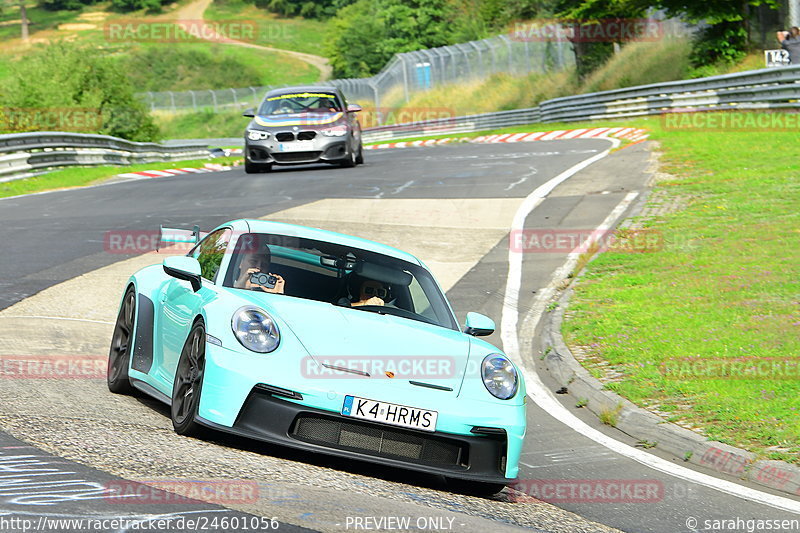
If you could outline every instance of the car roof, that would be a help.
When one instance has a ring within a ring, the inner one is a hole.
[[[220,227],[230,226],[235,230],[239,230],[251,232],[291,236],[327,242],[361,249],[400,259],[416,265],[424,266],[421,261],[414,256],[399,249],[373,241],[349,235],[321,229],[287,223],[254,219],[241,219],[224,224]]]
[[[334,86],[322,86],[309,85],[305,86],[299,86],[285,87],[271,90],[265,95],[268,97],[289,93],[302,92],[326,92],[340,94],[340,92],[338,88]]]

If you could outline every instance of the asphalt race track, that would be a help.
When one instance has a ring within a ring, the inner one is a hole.
[[[489,500],[452,492],[439,478],[312,455],[213,433],[204,441],[175,436],[166,409],[147,398],[111,396],[101,375],[83,379],[0,379],[0,531],[15,531],[2,523],[3,518],[80,517],[224,516],[245,521],[265,517],[279,520],[279,530],[352,531],[394,527],[410,516],[413,531],[606,531],[657,532],[706,531],[704,520],[800,519],[800,503],[776,495],[771,504],[756,503],[686,478],[682,459],[660,455],[675,465],[674,471],[662,472],[591,440],[529,401],[528,430],[519,479],[571,483],[590,479],[606,487],[623,482],[658,487],[657,497],[620,499],[610,502],[561,495],[551,505],[511,490]],[[81,358],[100,362],[106,354],[118,302],[126,277],[138,267],[162,261],[163,256],[113,248],[110,236],[150,234],[164,226],[211,228],[234,217],[267,218],[311,225],[376,239],[412,252],[428,264],[442,283],[462,323],[467,310],[488,314],[500,327],[509,270],[509,229],[524,199],[551,179],[612,147],[608,139],[584,139],[505,144],[470,144],[368,151],[366,164],[352,169],[325,167],[280,168],[269,174],[245,175],[243,170],[140,180],[0,200],[0,247],[0,357]],[[524,229],[546,232],[593,230],[614,214],[613,223],[633,213],[646,196],[651,157],[644,143],[611,153],[557,185],[524,219]],[[174,501],[168,499],[120,504],[115,492],[123,479],[136,482],[225,483],[250,490],[245,497]],[[523,253],[519,294],[514,303],[520,319],[538,316],[546,302],[542,299],[568,252]],[[560,394],[554,397],[589,425],[623,443],[634,447],[637,441],[575,409],[576,398]],[[530,375],[540,363],[536,331],[520,328],[534,347],[520,356]],[[543,393],[556,389],[542,372]],[[502,347],[500,330],[487,340]]]

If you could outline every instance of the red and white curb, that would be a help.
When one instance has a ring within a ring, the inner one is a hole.
[[[180,168],[156,170],[149,170],[126,173],[116,175],[116,177],[123,178],[157,178],[184,174],[201,173],[215,172],[231,170],[231,166],[215,164],[208,164],[204,167],[196,168]]]
[[[459,137],[376,144],[364,146],[364,149],[376,149],[397,148],[440,145],[456,142],[489,143],[507,143],[586,138],[613,137],[624,139],[634,142],[645,140],[649,135],[645,129],[617,127],[613,128],[604,128],[560,130],[541,132],[506,134],[500,134],[475,137]]]

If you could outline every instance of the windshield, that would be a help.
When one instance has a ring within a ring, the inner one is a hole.
[[[259,110],[259,115],[279,115],[301,113],[330,113],[342,111],[342,106],[335,94],[322,92],[304,92],[300,93],[289,93],[266,98]]]
[[[248,233],[240,236],[235,246],[223,286],[239,289],[276,293],[291,297],[320,301],[359,311],[390,315],[436,325],[450,329],[459,329],[443,295],[431,275],[425,268],[399,259],[357,248],[302,238],[260,233]]]

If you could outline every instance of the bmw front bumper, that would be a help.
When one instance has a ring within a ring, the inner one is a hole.
[[[275,135],[271,134],[269,139],[255,141],[245,137],[245,155],[251,163],[287,165],[317,163],[323,162],[328,163],[337,163],[350,157],[348,149],[348,136],[334,137],[329,137],[319,134],[315,134],[314,138],[309,140],[294,140],[283,142],[276,140]]]

